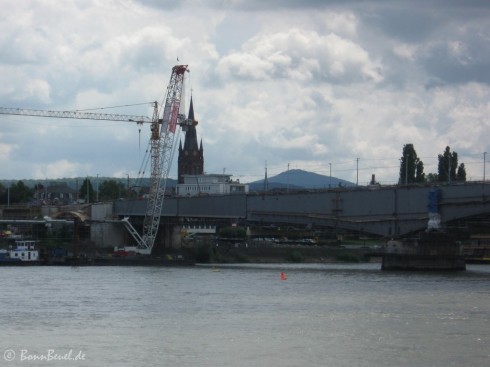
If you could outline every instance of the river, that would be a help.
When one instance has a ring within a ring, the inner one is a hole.
[[[379,264],[297,264],[256,265],[255,264],[180,267],[1,267],[0,316],[0,365],[13,366],[260,366],[266,367],[309,366],[490,366],[490,266],[469,265],[467,271],[454,273],[382,272]],[[281,280],[281,272],[285,272],[286,280]]]

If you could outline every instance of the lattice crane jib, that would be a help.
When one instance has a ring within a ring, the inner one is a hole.
[[[174,148],[176,127],[183,123],[183,116],[179,114],[184,84],[185,72],[188,70],[186,65],[178,65],[173,67],[171,77],[167,89],[165,100],[163,106],[163,115],[161,120],[158,120],[160,127],[158,132],[156,121],[157,115],[153,117],[152,129],[151,154],[151,161],[152,165],[150,181],[150,189],[148,203],[143,226],[142,242],[138,246],[151,253],[155,240],[159,226],[167,180],[171,165]]]

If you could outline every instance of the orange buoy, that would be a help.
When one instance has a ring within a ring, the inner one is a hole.
[[[281,280],[286,280],[287,278],[285,272],[281,272]]]

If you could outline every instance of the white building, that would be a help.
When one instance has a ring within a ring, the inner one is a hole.
[[[184,183],[176,185],[177,191],[177,195],[182,196],[216,195],[235,194],[243,194],[248,193],[248,184],[240,184],[239,180],[234,181],[231,179],[231,175],[221,174],[205,174],[201,175],[184,175]]]

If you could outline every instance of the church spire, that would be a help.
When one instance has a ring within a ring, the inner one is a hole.
[[[190,105],[189,109],[188,118],[189,120],[193,121],[195,120],[194,116],[193,101],[192,94],[191,96]]]
[[[187,129],[185,134],[184,149],[190,152],[198,150],[198,146],[196,130],[195,125],[196,127],[196,121],[194,115],[193,100],[191,95],[191,97],[188,118],[192,123],[191,124],[187,126]]]
[[[199,146],[197,137],[196,128],[197,122],[194,115],[193,99],[191,94],[191,97],[188,115],[188,121],[190,123],[186,125],[184,143],[180,142],[179,148],[178,165],[178,183],[184,183],[184,175],[200,175],[204,173],[204,159],[203,155],[202,138]]]

